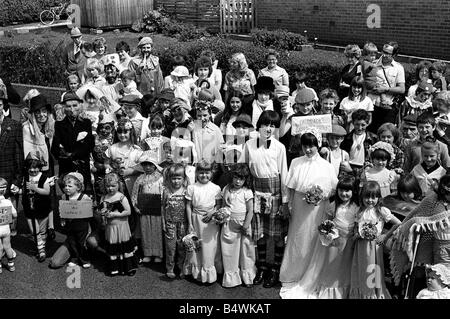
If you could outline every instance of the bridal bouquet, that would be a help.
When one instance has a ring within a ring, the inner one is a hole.
[[[222,207],[224,208],[221,208],[214,213],[212,217],[212,221],[213,221],[218,225],[224,224],[224,223],[230,219],[231,213],[230,209],[226,207]]]
[[[378,224],[375,224],[366,222],[359,226],[359,231],[361,238],[368,240],[375,240],[378,235],[378,230],[376,226]]]
[[[323,190],[322,190],[320,186],[316,185],[314,185],[307,191],[306,191],[304,199],[308,204],[315,205],[315,206],[319,205],[320,201],[323,200],[324,196]]]
[[[323,246],[329,246],[333,241],[339,237],[339,232],[335,225],[333,221],[329,220],[325,220],[318,226],[319,236],[321,242]]]

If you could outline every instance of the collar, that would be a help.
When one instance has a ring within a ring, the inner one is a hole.
[[[424,162],[422,162],[421,165],[424,170],[427,174],[429,174],[436,170],[440,167],[440,164],[437,162],[433,167],[427,168]]]

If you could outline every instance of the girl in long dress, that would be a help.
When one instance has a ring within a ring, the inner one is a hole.
[[[327,247],[326,265],[324,266],[320,275],[319,282],[316,292],[318,299],[344,299],[348,298],[350,283],[350,273],[352,261],[354,245],[353,234],[356,215],[359,210],[357,186],[354,176],[345,176],[338,181],[335,200],[330,206],[327,214],[327,218],[333,221],[339,233],[339,237],[334,240],[332,244]]]
[[[338,181],[333,166],[318,154],[318,149],[321,144],[321,133],[312,128],[304,131],[301,137],[302,148],[305,155],[294,159],[291,164],[287,179],[288,195],[291,214],[285,251],[280,273],[280,280],[283,284],[279,295],[283,298],[314,298],[313,295],[319,275],[325,263],[326,252],[327,248],[321,244],[317,228],[325,218],[329,203],[328,199],[334,192]],[[313,188],[318,186],[322,191],[322,200],[309,201],[307,195]]]
[[[381,234],[385,221],[397,225],[401,223],[398,218],[393,215],[388,208],[381,206],[382,202],[381,189],[378,183],[374,181],[368,181],[361,190],[360,197],[361,207],[356,219],[355,232],[356,241],[351,269],[350,299],[390,299],[391,297],[386,287],[384,280],[383,242],[387,239],[386,235]]]

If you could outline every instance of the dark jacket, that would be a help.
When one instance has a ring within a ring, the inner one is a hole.
[[[4,178],[8,183],[6,194],[8,198],[11,183],[19,186],[22,180],[23,172],[23,163],[24,159],[23,150],[23,137],[22,124],[5,116],[1,125],[0,140],[0,177]]]
[[[51,148],[51,152],[59,164],[59,171],[60,175],[75,171],[79,171],[83,176],[85,180],[85,187],[89,181],[90,183],[90,163],[89,165],[90,156],[95,144],[95,140],[92,131],[92,125],[90,120],[78,118],[73,125],[66,116],[62,121],[57,121],[55,124],[55,132]],[[69,158],[60,158],[60,144],[64,147],[65,151],[73,155]],[[79,141],[77,141],[78,133],[85,132],[87,133],[86,137]]]
[[[369,147],[377,142],[378,139],[376,134],[372,133],[373,132],[366,131],[366,137],[363,143],[364,147],[365,161],[369,161]],[[343,141],[340,146],[340,148],[350,154],[350,150],[353,144],[353,138],[354,130],[353,130],[345,136]]]

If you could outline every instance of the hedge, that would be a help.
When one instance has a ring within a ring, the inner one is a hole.
[[[48,42],[25,47],[12,45],[0,47],[0,77],[6,77],[12,82],[48,86],[64,87],[64,74],[63,51],[65,44],[63,40],[56,44]],[[265,55],[267,48],[256,46],[249,42],[235,41],[220,37],[212,37],[189,42],[173,42],[163,46],[159,46],[155,43],[155,54],[159,56],[162,69],[165,76],[171,72],[171,61],[174,55],[181,55],[185,57],[188,69],[192,70],[196,59],[199,57],[201,51],[208,49],[213,49],[224,74],[228,71],[228,61],[233,53],[242,52],[246,57],[250,68],[257,74],[258,70],[266,66]],[[327,87],[332,87],[336,88],[338,84],[340,71],[347,62],[342,53],[319,50],[306,50],[301,52],[293,51],[280,51],[279,65],[287,70],[291,77],[296,70],[305,71],[311,78],[309,85],[319,91]],[[404,64],[408,86],[414,82],[414,64]],[[291,89],[294,89],[294,84],[291,80]]]
[[[2,0],[0,2],[0,26],[10,25],[13,22],[29,23],[32,22],[39,22],[40,20],[39,16],[42,11],[58,5],[61,3],[69,3],[71,2],[68,0]]]

